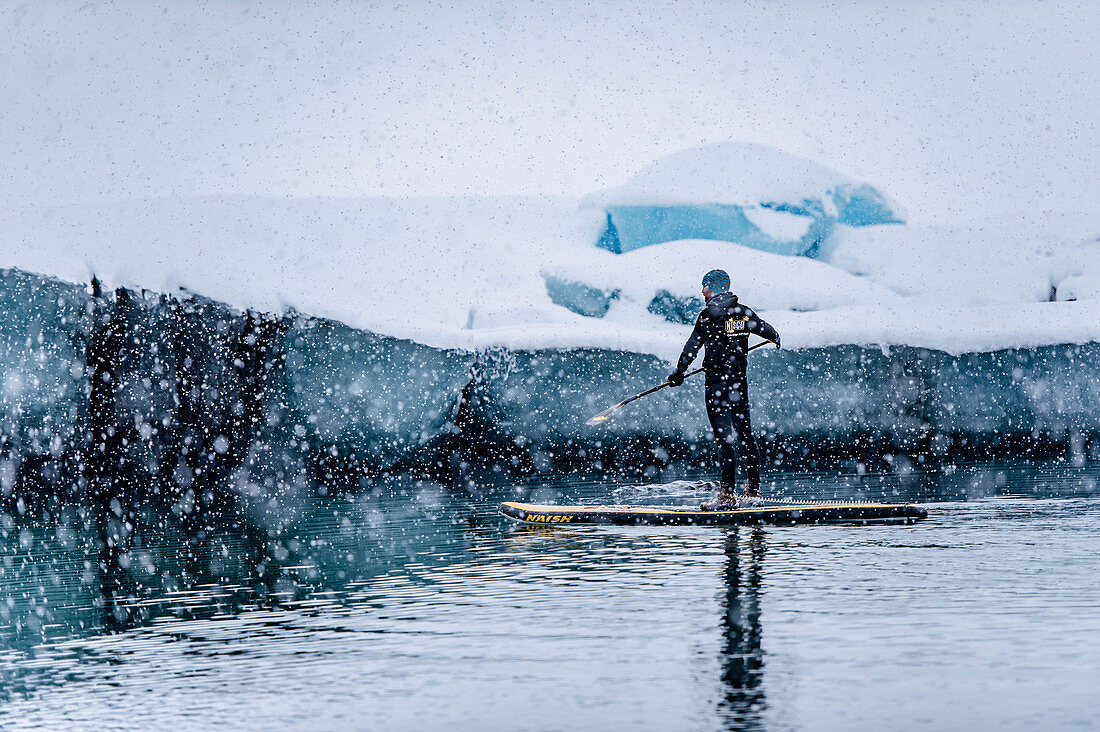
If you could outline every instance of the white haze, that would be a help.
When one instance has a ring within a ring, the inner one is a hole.
[[[617,185],[657,157],[706,142],[741,140],[769,145],[870,182],[902,202],[914,222],[937,223],[1008,217],[1080,228],[1082,216],[1095,228],[1100,165],[1096,120],[1100,117],[1100,15],[1094,2],[934,3],[632,3],[522,2],[435,4],[248,2],[193,3],[97,2],[4,3],[0,14],[0,205],[49,204],[156,197],[239,194],[271,196],[517,194],[579,195]]]

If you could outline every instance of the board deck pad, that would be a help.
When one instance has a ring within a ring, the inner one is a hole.
[[[607,505],[543,505],[504,501],[499,509],[502,514],[523,523],[539,525],[573,525],[596,524],[631,525],[726,525],[846,523],[855,524],[884,523],[911,523],[926,518],[927,510],[914,504],[890,504],[838,501],[801,502],[766,500],[759,506],[718,510],[705,510],[691,506]]]

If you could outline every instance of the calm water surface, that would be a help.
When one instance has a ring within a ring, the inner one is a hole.
[[[496,514],[500,500],[677,503],[703,497],[686,481],[646,487],[558,479],[523,488],[503,484],[464,491],[410,481],[389,482],[367,494],[279,506],[253,518],[268,531],[243,531],[229,525],[144,537],[118,562],[142,581],[116,613],[103,604],[104,587],[119,585],[98,563],[90,518],[75,507],[47,516],[3,516],[0,575],[0,729],[232,729],[572,729],[1051,729],[1100,727],[1100,467],[973,465],[925,476],[782,475],[771,490],[781,497],[904,499],[931,503],[929,519],[914,526],[700,527],[523,527]]]

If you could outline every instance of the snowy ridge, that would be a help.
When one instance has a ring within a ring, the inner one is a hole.
[[[761,145],[724,142],[698,146],[665,156],[646,166],[624,183],[588,198],[586,202],[601,206],[689,205],[702,203],[752,205],[771,202],[796,202],[813,197],[829,202],[832,194],[842,187],[857,185],[851,179],[814,162]],[[890,200],[891,208],[898,212],[897,204]]]
[[[172,294],[184,289],[239,308],[281,313],[288,309],[439,348],[598,348],[674,357],[690,330],[645,310],[654,293],[663,290],[684,298],[696,296],[700,274],[713,267],[727,268],[742,299],[780,329],[788,349],[847,344],[915,345],[955,353],[1100,340],[1099,301],[1100,245],[1027,232],[930,230],[905,226],[840,227],[828,244],[827,262],[775,255],[724,242],[695,240],[672,242],[617,255],[592,246],[603,224],[601,212],[568,199],[522,198],[300,198],[207,197],[3,210],[5,226],[0,235],[0,264],[83,284],[96,274],[106,286],[127,286]],[[549,274],[617,292],[604,318],[583,317],[551,302],[544,279]],[[1043,302],[1055,298],[1073,294],[1078,302]]]
[[[432,198],[410,199],[362,198],[295,199],[258,197],[207,197],[190,199],[166,199],[59,207],[26,207],[2,212],[6,224],[0,236],[0,264],[79,283],[96,276],[108,287],[125,286],[172,294],[184,289],[242,309],[281,312],[291,308],[308,315],[336,320],[351,326],[439,347],[463,347],[470,341],[465,331],[477,313],[501,301],[528,314],[524,318],[573,321],[580,318],[551,305],[536,263],[567,241],[594,241],[599,232],[600,215],[576,215],[572,205],[545,199]]]
[[[784,348],[822,348],[841,345],[890,346],[912,346],[939,350],[953,355],[1064,344],[1100,343],[1100,299],[1080,302],[997,305],[960,309],[932,303],[906,303],[904,307],[883,308],[864,306],[851,306],[810,313],[786,311],[760,311],[763,316],[782,333]],[[691,328],[665,323],[653,316],[644,329],[601,322],[570,328],[543,325],[486,329],[470,332],[464,342],[454,347],[477,348],[497,346],[526,350],[553,348],[595,348],[655,355],[667,361],[675,361]]]
[[[592,202],[603,206],[612,205],[696,204],[702,202],[749,205],[763,201],[795,199],[808,194],[823,195],[843,184],[852,183],[847,178],[817,164],[760,145],[720,143],[700,146],[669,155],[648,165],[623,184],[591,197]]]

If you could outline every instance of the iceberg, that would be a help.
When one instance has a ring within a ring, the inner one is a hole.
[[[87,409],[83,334],[89,320],[86,308],[88,297],[80,287],[10,269],[0,269],[0,491],[8,497],[20,486],[26,487],[55,476],[57,468],[65,454],[72,454],[81,444]]]
[[[1083,249],[1046,232],[1012,222],[990,222],[979,226],[946,227],[929,225],[838,227],[830,241],[830,250],[824,261],[839,269],[875,282],[884,288],[903,296],[922,296],[960,307],[971,307],[994,303],[1032,303],[1052,300],[1052,293],[1070,272],[1100,271],[1100,257],[1090,262]]]
[[[904,223],[897,206],[873,186],[852,181],[817,164],[762,146],[733,142],[708,145],[669,155],[647,166],[625,184],[591,197],[590,202],[606,211],[606,228],[596,244],[618,254],[670,241],[697,239],[712,239],[732,242],[769,253],[818,257],[838,223],[853,227]]]
[[[207,508],[236,507],[256,526],[285,527],[314,492],[349,491],[379,472],[419,472],[449,480],[487,470],[522,473],[569,469],[643,473],[682,456],[705,461],[712,447],[698,379],[641,400],[599,429],[584,423],[603,408],[660,382],[668,372],[668,357],[608,347],[552,347],[438,348],[300,314],[264,315],[193,296],[187,300],[122,289],[105,293],[9,270],[0,273],[5,317],[0,325],[0,383],[5,385],[0,424],[0,480],[7,506],[60,487],[95,501],[118,501],[122,506],[164,501],[181,519]],[[1081,454],[1100,434],[1100,382],[1095,377],[1100,345],[1054,343],[954,352],[921,345],[808,344],[801,349],[755,352],[749,370],[754,422],[773,459],[795,450],[806,461],[837,453],[859,456],[901,453],[923,460],[1072,445]],[[1034,308],[1075,308],[1079,316],[1047,337],[1071,341],[1077,328],[1087,333],[1091,303],[1042,303]],[[677,352],[686,329],[648,312],[644,298],[634,303]],[[838,308],[800,316],[859,319],[858,310]],[[668,308],[687,307],[670,295],[661,301]]]
[[[832,193],[832,199],[838,211],[838,222],[845,225],[855,227],[888,224],[900,224],[906,222],[897,210],[897,205],[889,200],[875,188],[867,184],[838,184]]]
[[[659,289],[646,307],[647,311],[664,319],[669,322],[687,325],[693,325],[695,321],[705,304],[702,297],[677,296],[664,289]]]
[[[759,310],[789,310],[803,312],[854,304],[875,305],[896,304],[899,295],[869,279],[818,260],[764,252],[732,242],[713,240],[670,241],[619,255],[599,251],[596,255],[546,266],[544,273],[553,302],[581,316],[604,318],[611,312],[612,319],[646,322],[642,308],[672,323],[692,324],[703,306],[699,283],[702,273],[719,266],[731,274],[734,289],[745,303]]]
[[[860,344],[917,345],[954,352],[1082,342],[1100,338],[1100,330],[1077,312],[1091,308],[1090,285],[1100,263],[1068,240],[1010,231],[1007,224],[964,230],[885,224],[854,227],[838,222],[817,259],[777,255],[727,241],[689,239],[652,245],[617,255],[594,244],[607,220],[603,210],[571,199],[501,198],[284,199],[228,196],[5,208],[0,243],[4,265],[73,283],[88,283],[95,275],[107,291],[120,287],[184,299],[197,295],[235,310],[279,318],[290,311],[434,348],[471,352],[498,347],[516,350],[597,348],[673,358],[690,315],[658,293],[665,292],[686,304],[697,298],[700,274],[716,266],[730,271],[736,293],[784,332],[784,342],[796,347]],[[1004,305],[995,317],[983,310],[976,337],[938,327],[937,302],[961,309],[954,316],[977,322],[976,308]],[[790,188],[805,190],[814,178],[790,166],[782,180],[762,179],[756,190],[778,196]],[[805,223],[787,227],[755,215],[773,209],[747,206],[757,224],[779,236],[797,235]],[[1045,314],[1020,322],[1010,305],[1046,303]],[[684,178],[685,196],[705,196],[711,191]],[[1044,321],[1058,321],[1057,335],[1049,335]],[[816,177],[827,187],[834,183],[827,171]]]
[[[317,445],[318,454],[341,458],[329,463],[359,464],[360,471],[390,467],[434,437],[450,431],[457,401],[470,379],[475,353],[432,348],[410,341],[355,330],[336,322],[298,318],[286,341],[286,374],[290,412],[297,416],[293,426],[299,437]]]
[[[603,317],[608,311],[613,301],[618,298],[620,293],[620,289],[611,289],[607,290],[589,286],[579,281],[561,277],[551,274],[544,275],[547,293],[554,304],[586,317]]]
[[[375,474],[414,472],[449,480],[487,469],[523,473],[561,468],[643,470],[682,455],[702,459],[712,447],[697,383],[640,401],[599,431],[583,425],[588,416],[661,381],[678,354],[700,306],[699,277],[716,266],[731,273],[735,293],[781,331],[786,350],[754,353],[750,373],[754,418],[774,456],[799,443],[807,450],[900,451],[936,458],[1010,444],[1079,444],[1099,430],[1094,362],[1100,334],[1097,246],[992,224],[968,230],[902,225],[899,209],[873,189],[764,147],[728,145],[681,154],[653,165],[600,202],[537,198],[294,199],[207,197],[5,209],[0,241],[0,396],[0,488],[8,504],[57,487],[93,500],[165,501],[182,520],[208,507],[237,506],[258,525],[283,526],[309,491],[353,490]],[[607,226],[607,205],[669,236],[705,235],[613,251],[594,245]],[[764,251],[771,243],[815,241],[829,231],[813,257]],[[718,238],[732,222],[743,228],[726,240]]]
[[[816,256],[832,230],[834,222],[823,214],[819,216],[771,210],[762,206],[755,210],[737,205],[700,204],[692,206],[626,206],[612,205],[607,207],[607,228],[598,242],[599,246],[618,254],[661,243],[687,239],[710,239],[734,242],[758,250],[787,255]],[[773,214],[767,219],[772,226],[770,232],[764,228],[764,211]],[[777,219],[786,219],[790,222],[780,223]],[[796,235],[792,229],[804,232]]]

